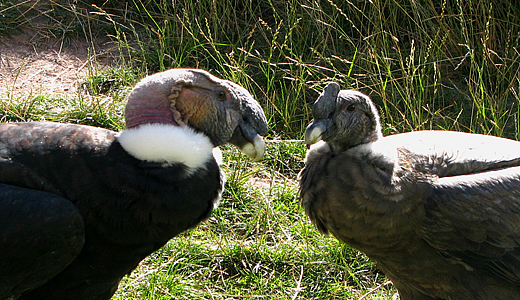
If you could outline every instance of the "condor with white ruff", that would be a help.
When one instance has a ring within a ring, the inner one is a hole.
[[[89,126],[44,122],[0,124],[0,299],[110,299],[116,290],[121,278],[132,271],[142,259],[165,244],[171,238],[205,220],[216,206],[222,193],[225,179],[213,153],[215,147],[227,143],[236,145],[255,160],[262,159],[265,146],[262,136],[267,135],[267,123],[263,111],[247,90],[232,82],[220,79],[203,70],[191,69],[173,69],[144,78],[129,95],[125,113],[126,129],[119,133]]]

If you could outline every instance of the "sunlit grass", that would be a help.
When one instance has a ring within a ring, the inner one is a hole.
[[[293,178],[292,168],[301,163],[302,146],[289,142],[269,142],[268,148],[270,155],[266,159],[267,165],[248,162],[246,168],[238,166],[244,163],[242,155],[235,149],[224,146],[225,167],[229,179],[222,203],[209,219],[195,229],[171,240],[168,245],[146,259],[132,275],[125,278],[115,299],[233,299],[250,298],[273,299],[357,299],[376,286],[381,286],[367,299],[387,299],[395,293],[386,282],[385,278],[363,254],[349,248],[331,237],[320,236],[301,211],[296,196],[297,185]],[[284,153],[290,146],[292,154],[299,158],[289,161]],[[278,171],[280,163],[285,165],[286,176]]]

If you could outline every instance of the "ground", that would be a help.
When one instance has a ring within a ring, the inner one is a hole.
[[[70,39],[52,35],[49,31],[41,29],[42,25],[49,25],[49,19],[33,19],[32,23],[15,31],[11,35],[0,37],[0,93],[2,97],[8,94],[13,96],[33,94],[57,94],[74,97],[78,92],[79,82],[87,76],[94,70],[98,70],[110,62],[106,53],[111,46],[107,39],[98,40],[94,43],[83,38],[79,34]],[[96,51],[91,50],[95,44]]]
[[[31,37],[24,34],[3,38],[0,47],[0,94],[12,93],[13,95],[30,93],[61,94],[75,94],[77,91],[77,81],[82,77],[87,76],[87,69],[88,57],[84,51],[75,51],[71,49],[65,49],[51,41],[36,41]]]

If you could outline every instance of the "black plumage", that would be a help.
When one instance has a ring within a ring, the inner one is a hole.
[[[377,109],[367,96],[355,91],[340,90],[336,83],[330,83],[313,107],[314,122],[306,129],[306,142],[312,145],[307,155],[305,168],[300,172],[300,192],[302,204],[310,218],[322,233],[329,232],[347,244],[367,254],[393,282],[402,299],[520,299],[520,142],[490,136],[444,131],[420,131],[382,137]]]
[[[127,129],[120,133],[89,126],[43,122],[0,124],[0,299],[109,299],[116,290],[120,279],[134,269],[142,259],[165,244],[170,239],[207,218],[217,204],[223,189],[225,179],[212,153],[212,147],[229,142],[246,149],[248,154],[259,160],[263,156],[264,146],[261,136],[266,134],[267,124],[260,106],[243,88],[231,82],[219,79],[202,70],[174,69],[147,77],[135,87],[129,97],[126,113]]]

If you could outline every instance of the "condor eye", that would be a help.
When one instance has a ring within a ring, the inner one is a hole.
[[[216,97],[220,100],[224,100],[226,99],[226,95],[225,91],[221,90],[217,90],[215,93]]]
[[[348,105],[343,109],[346,110],[349,112],[353,112],[356,108],[354,104],[350,104]]]

